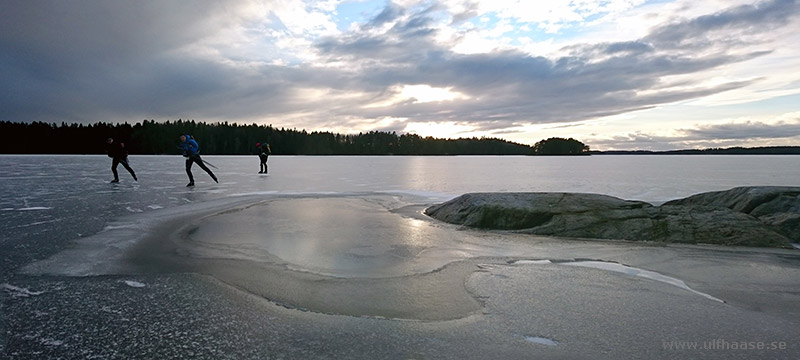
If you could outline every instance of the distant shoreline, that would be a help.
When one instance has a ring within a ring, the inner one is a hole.
[[[699,149],[689,149],[661,151],[639,150],[622,150],[600,151],[591,151],[590,155],[800,155],[800,146],[775,146],[773,147],[761,147],[745,148],[741,147],[725,148]]]
[[[722,156],[741,155],[800,155],[800,146],[797,150],[782,152],[724,152],[697,150],[653,151],[593,151],[587,154],[563,154],[531,155],[509,154],[275,154],[270,156],[306,156],[333,157],[337,156],[356,157],[444,157],[477,156],[520,157],[582,157],[597,156],[620,155],[644,156],[649,155],[667,156],[672,155],[718,155]],[[107,154],[93,153],[4,153],[0,152],[0,156],[101,156],[105,157]],[[173,154],[165,153],[161,154],[143,153],[130,153],[130,156],[177,156],[181,154]],[[215,154],[202,154],[205,156],[256,156],[248,154]]]

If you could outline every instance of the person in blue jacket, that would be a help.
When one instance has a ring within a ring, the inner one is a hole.
[[[181,142],[180,147],[183,151],[183,156],[186,157],[186,172],[190,181],[186,186],[189,187],[194,186],[194,179],[191,170],[193,163],[197,163],[201,168],[209,174],[214,181],[218,183],[218,179],[214,174],[204,163],[200,156],[198,143],[189,135],[181,135],[179,138]]]

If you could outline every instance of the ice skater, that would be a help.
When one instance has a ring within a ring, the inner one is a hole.
[[[268,174],[268,168],[267,164],[268,158],[271,153],[270,145],[265,142],[260,142],[255,144],[259,152],[260,165],[260,169],[259,174]]]
[[[201,168],[209,174],[214,181],[218,183],[218,179],[210,169],[206,166],[199,153],[199,144],[189,135],[180,135],[179,139],[181,142],[180,147],[183,151],[183,156],[187,158],[185,163],[186,167],[186,172],[190,181],[186,186],[191,187],[195,185],[193,176],[191,169],[193,163],[197,163]]]
[[[110,183],[119,183],[119,178],[117,168],[118,164],[122,164],[126,170],[130,173],[135,181],[138,181],[137,177],[134,171],[130,166],[127,159],[128,152],[123,143],[119,142],[115,142],[113,138],[107,138],[106,143],[106,151],[109,157],[113,159],[111,168],[114,178]]]

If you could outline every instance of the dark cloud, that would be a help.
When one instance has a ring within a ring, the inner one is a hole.
[[[93,68],[98,65],[118,66],[135,62],[141,58],[159,55],[164,52],[193,42],[214,33],[215,29],[226,22],[220,11],[225,6],[223,1],[200,1],[191,3],[151,1],[46,1],[32,0],[28,1],[5,1],[0,3],[0,43],[4,52],[20,53],[27,57],[36,57],[53,69]]]
[[[707,46],[709,37],[717,37],[736,38],[743,35],[749,35],[755,33],[762,33],[786,24],[790,18],[796,14],[797,8],[794,0],[773,0],[759,3],[755,5],[744,5],[713,14],[676,22],[657,27],[646,37],[645,41],[656,43],[663,48],[676,48]]]
[[[399,18],[405,13],[404,9],[397,5],[391,2],[389,2],[380,13],[376,16],[368,23],[367,27],[379,27],[385,24],[393,22]]]
[[[3,70],[0,79],[4,90],[0,95],[0,119],[20,121],[97,121],[102,116],[112,116],[116,119],[143,114],[157,108],[156,115],[168,112],[169,108],[201,93],[210,91],[221,83],[213,77],[225,71],[216,65],[196,59],[178,58],[172,53],[175,49],[191,44],[210,35],[229,20],[221,16],[224,2],[204,1],[189,3],[153,1],[33,1],[0,1],[0,66]]]
[[[737,146],[744,144],[756,144],[760,141],[780,139],[800,138],[800,116],[793,122],[787,122],[767,123],[755,121],[736,123],[705,125],[699,125],[693,128],[678,129],[675,136],[663,136],[638,132],[601,139],[596,139],[590,142],[593,148],[604,149],[628,149],[659,150],[670,150],[692,148],[726,147]]]
[[[686,135],[686,138],[696,140],[706,140],[727,139],[731,140],[748,139],[790,138],[800,136],[800,118],[796,123],[787,123],[783,122],[775,124],[769,124],[761,122],[753,122],[721,124],[702,126],[692,129],[683,129],[678,132]]]
[[[693,74],[770,54],[768,47],[761,52],[743,51],[752,37],[700,52],[695,49],[717,39],[710,35],[722,32],[757,34],[783,26],[797,10],[793,1],[769,1],[756,6],[737,7],[712,15],[689,19],[654,28],[651,34],[635,41],[577,45],[563,50],[568,54],[560,58],[535,57],[518,51],[502,51],[485,54],[457,54],[437,39],[436,19],[441,8],[406,9],[390,2],[382,11],[355,31],[318,39],[314,49],[321,60],[315,64],[269,65],[243,65],[234,61],[221,61],[219,54],[191,53],[186,50],[238,22],[227,1],[169,2],[153,1],[0,1],[0,120],[25,121],[80,121],[185,118],[243,121],[298,115],[304,123],[286,124],[316,130],[330,126],[402,130],[404,122],[380,123],[384,118],[408,118],[412,121],[449,121],[471,124],[482,130],[504,133],[507,128],[525,124],[571,122],[655,107],[662,104],[697,98],[744,87],[757,80],[736,81],[704,88],[696,80],[684,79],[679,83],[664,83],[663,77]],[[470,98],[438,102],[419,102],[412,98],[391,106],[368,107],[364,105],[391,98],[397,86],[418,84],[451,89]],[[454,22],[462,21],[476,12],[474,7],[452,17]],[[308,89],[324,92],[330,96],[306,96]],[[685,136],[700,136],[688,131]]]

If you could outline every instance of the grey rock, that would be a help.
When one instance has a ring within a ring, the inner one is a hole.
[[[476,228],[512,231],[531,234],[593,239],[601,239],[756,246],[787,247],[800,231],[800,215],[796,210],[796,197],[791,196],[793,188],[752,188],[748,191],[739,188],[724,192],[714,192],[713,196],[702,194],[682,200],[693,199],[684,203],[674,201],[658,207],[639,201],[630,201],[604,195],[565,193],[480,193],[466,194],[447,202],[429,207],[425,213],[441,221]],[[734,209],[749,210],[759,217]]]
[[[764,223],[770,225],[794,242],[800,241],[800,187],[788,187],[765,186],[761,187],[739,187],[725,191],[711,192],[694,195],[686,198],[666,202],[664,206],[680,205],[689,206],[705,206],[717,208],[726,208],[754,216]]]
[[[739,187],[724,191],[708,192],[690,196],[686,198],[669,201],[663,205],[694,205],[707,206],[719,208],[728,208],[736,211],[750,214],[754,212],[762,214],[769,212],[800,212],[800,187],[758,186],[760,187]],[[761,216],[756,214],[752,215]]]
[[[652,207],[649,203],[637,201],[629,201],[610,196],[595,194],[557,193],[473,193],[463,195],[447,202],[429,207],[425,212],[430,216],[446,222],[474,227],[495,229],[512,230],[531,228],[547,223],[555,215],[566,213],[581,213],[600,210],[633,209]]]

